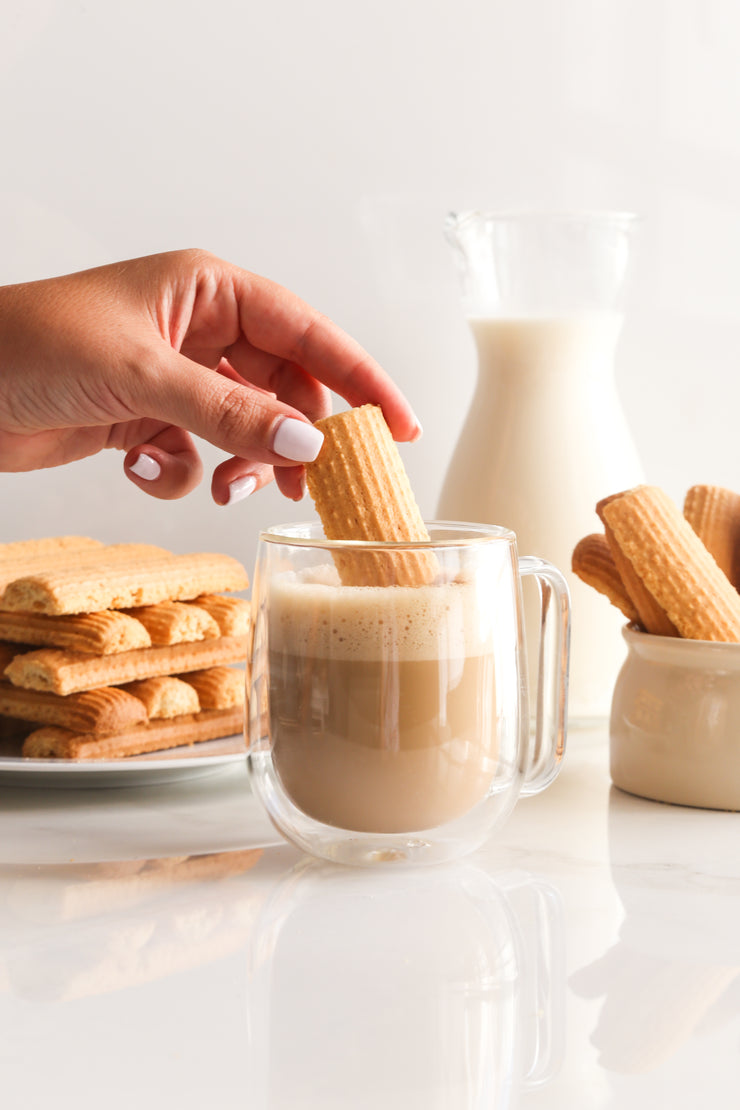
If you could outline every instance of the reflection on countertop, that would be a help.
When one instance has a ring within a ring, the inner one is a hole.
[[[367,874],[302,862],[278,885],[262,907],[249,949],[250,1057],[250,1106],[352,1108],[390,1107],[503,1107],[514,1105],[521,1087],[546,1082],[557,1071],[563,1050],[564,950],[562,911],[556,891],[523,873],[491,875],[471,866]]]
[[[592,1039],[604,1069],[624,1074],[654,1071],[684,1048],[690,1038],[708,1026],[716,1028],[740,1012],[740,876],[736,860],[729,861],[721,845],[737,835],[737,815],[665,805],[635,798],[612,787],[608,799],[609,860],[612,879],[624,911],[617,940],[602,957],[573,974],[570,983],[577,994],[604,999]]]
[[[263,853],[260,849],[206,855],[39,868],[34,875],[14,876],[12,867],[0,874],[3,912],[0,916],[0,948],[4,954],[4,977],[10,990],[22,998],[43,1001],[70,999],[113,992],[218,959],[245,946],[259,903],[259,885],[233,881],[252,871]]]
[[[669,1103],[674,1110],[733,1105],[740,1040],[740,860],[736,848],[740,815],[685,809],[635,799],[609,787],[606,729],[574,731],[562,775],[544,794],[519,802],[504,830],[466,861],[444,867],[348,869],[312,863],[278,837],[251,797],[241,767],[171,784],[100,790],[0,789],[0,1010],[3,1110],[25,1110],[51,1102],[61,1110],[197,1109],[216,1104],[220,1110],[401,1110],[649,1110]]]

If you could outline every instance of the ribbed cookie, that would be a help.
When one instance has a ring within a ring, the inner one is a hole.
[[[185,674],[182,679],[194,688],[197,694],[202,709],[223,709],[243,706],[245,701],[245,674],[243,670],[222,666]]]
[[[244,599],[232,596],[216,595],[203,595],[196,598],[193,604],[205,610],[216,621],[222,636],[246,635],[248,630],[250,615],[250,603]]]
[[[72,731],[100,735],[117,732],[147,720],[147,712],[142,702],[123,690],[113,687],[105,687],[65,697],[55,694],[17,688],[6,682],[0,682],[0,713],[23,720],[63,727]]]
[[[68,567],[15,579],[6,587],[0,605],[0,610],[41,612],[55,615],[98,611],[104,609],[128,609],[169,600],[187,600],[206,593],[245,589],[248,585],[248,578],[244,569],[236,559],[223,554],[198,553],[187,555],[161,555],[148,558],[144,555],[127,561],[102,562],[93,574],[88,564],[80,568]]]
[[[94,582],[98,575],[98,570],[123,563],[135,565],[138,559],[167,558],[172,556],[166,549],[149,544],[128,543],[112,545],[95,544],[78,550],[65,548],[36,555],[20,556],[0,561],[0,593],[17,580],[39,575],[68,573],[78,578],[87,576],[87,580]],[[102,609],[108,606],[101,605],[94,608]],[[22,608],[33,608],[33,606],[22,606]]]
[[[105,655],[151,646],[152,641],[148,632],[141,622],[118,610],[104,610],[101,612],[57,617],[40,614],[5,612],[0,612],[0,639],[38,646],[50,646],[88,653]]]
[[[616,568],[626,591],[638,614],[641,627],[652,634],[673,637],[679,636],[679,632],[642,580],[618,542],[611,527],[605,517],[604,510],[613,501],[624,496],[624,492],[605,498],[597,504],[596,511],[604,526],[606,539],[609,545]]]
[[[604,519],[621,551],[642,583],[684,638],[729,642],[740,642],[740,596],[687,521],[667,495],[657,487],[641,486],[610,499],[603,507]]]
[[[218,638],[221,634],[218,622],[203,608],[191,603],[171,601],[164,601],[154,605],[127,610],[128,615],[142,624],[149,634],[152,645],[167,645]]]
[[[687,490],[683,510],[685,517],[735,588],[740,588],[740,494],[721,487],[709,485],[696,485]]]
[[[196,689],[187,682],[172,676],[159,676],[126,684],[123,689],[142,703],[150,720],[168,719],[180,716],[199,712],[201,706]]]
[[[605,595],[612,604],[619,609],[628,620],[635,623],[640,623],[639,615],[626,590],[615,564],[610,546],[604,534],[596,533],[582,538],[575,547],[572,557],[572,570],[583,582]]]
[[[316,460],[306,465],[307,488],[314,502],[328,540],[406,542],[429,541],[429,535],[412,491],[402,460],[380,408],[373,405],[364,405],[317,421],[316,426],[324,433],[324,442]],[[437,571],[436,560],[431,552],[414,550],[337,552],[333,556],[344,585],[420,585],[432,581]]]
[[[64,695],[108,685],[120,685],[140,679],[197,670],[207,667],[243,661],[246,653],[245,639],[241,637],[224,637],[198,643],[149,648],[102,657],[91,656],[52,649],[43,649],[16,656],[5,670],[5,675],[14,685],[28,689],[51,691]]]
[[[78,735],[62,728],[45,728],[32,732],[23,743],[22,755],[29,758],[60,758],[76,760],[114,759],[187,745],[241,732],[242,714],[240,709],[209,710],[168,721],[151,722],[126,731],[102,738],[87,734]]]

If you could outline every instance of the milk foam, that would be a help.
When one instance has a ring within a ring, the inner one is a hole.
[[[400,660],[415,661],[460,658],[492,651],[493,633],[491,615],[483,611],[478,590],[474,581],[458,581],[424,586],[356,587],[340,585],[332,567],[323,567],[306,572],[274,577],[270,589],[270,650],[341,660],[372,660],[390,656]]]

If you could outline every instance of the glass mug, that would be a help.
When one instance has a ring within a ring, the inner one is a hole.
[[[296,524],[268,529],[260,537],[252,591],[252,640],[247,730],[250,784],[279,832],[314,857],[352,865],[384,861],[441,862],[472,852],[505,820],[520,794],[538,793],[556,777],[564,754],[570,619],[568,588],[560,571],[535,557],[517,558],[515,534],[503,527],[434,521],[428,525],[430,541],[407,543],[326,541],[318,524]],[[520,578],[533,574],[540,585],[542,615],[535,723],[530,734]],[[349,560],[360,582],[368,568],[383,568],[384,580],[409,581],[409,565],[423,569],[424,585],[344,585],[339,573]]]

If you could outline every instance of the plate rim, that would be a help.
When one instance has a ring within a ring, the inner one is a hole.
[[[237,751],[195,755],[191,753],[192,745],[187,745],[188,753],[178,757],[172,754],[164,758],[151,758],[155,753],[145,753],[116,760],[73,760],[54,758],[33,758],[18,756],[0,756],[0,775],[45,773],[60,774],[68,773],[126,775],[124,774],[169,771],[173,773],[237,762],[246,758],[247,750]],[[216,738],[224,741],[238,738],[244,740],[238,732],[229,737]]]

